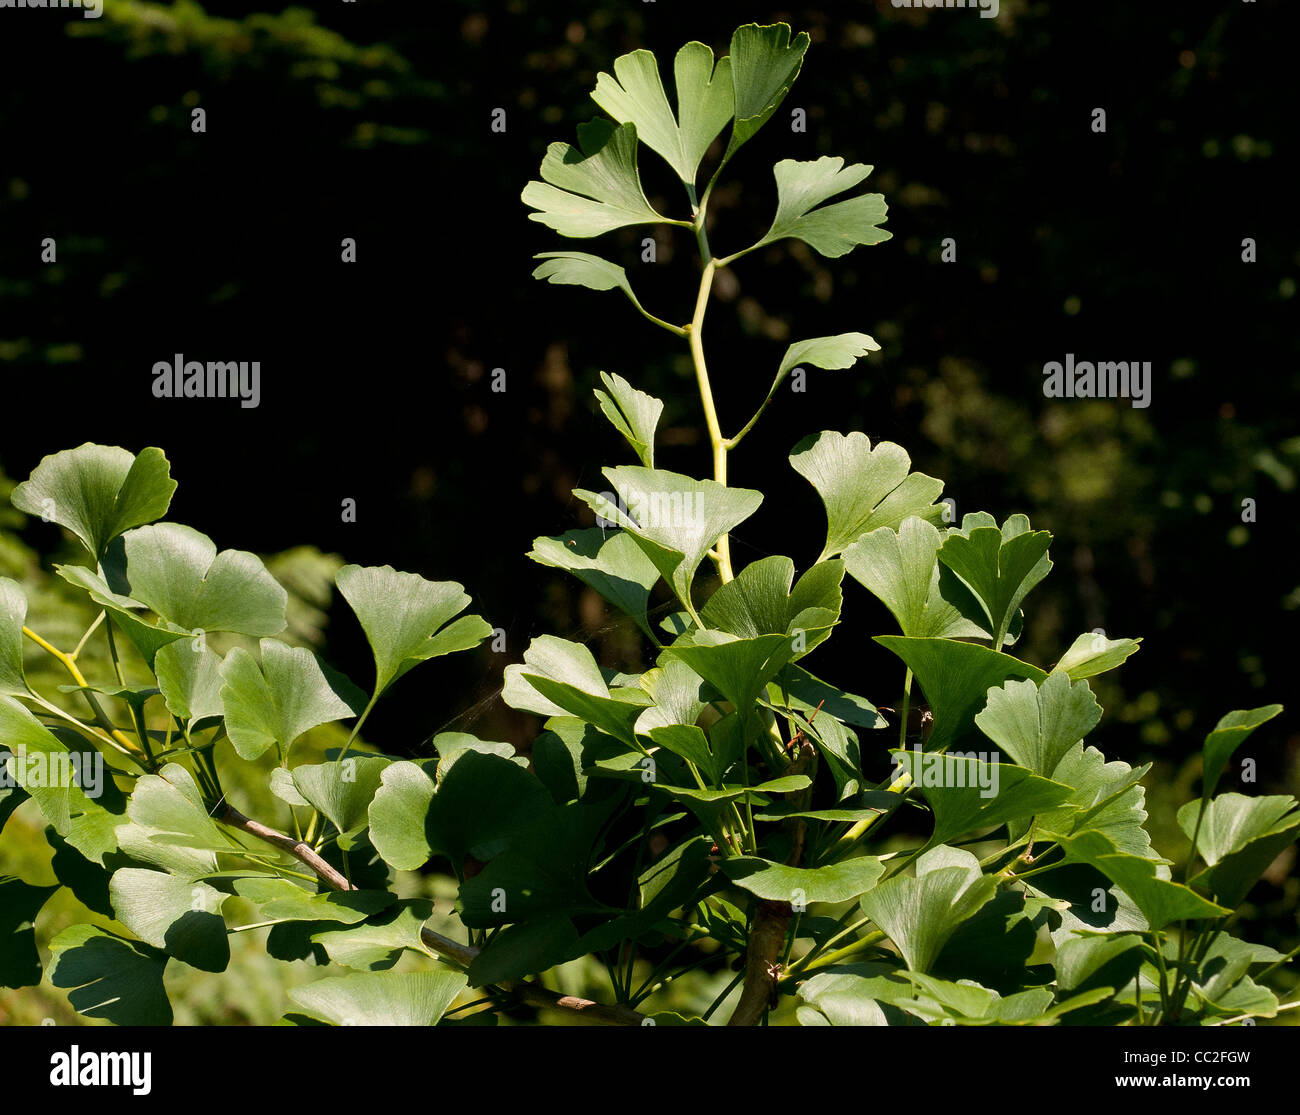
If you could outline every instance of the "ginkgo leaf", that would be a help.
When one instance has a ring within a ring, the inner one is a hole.
[[[988,690],[1013,678],[1045,679],[1047,675],[1037,667],[1006,654],[972,643],[936,638],[907,638],[895,636],[878,636],[875,640],[899,656],[914,673],[931,708],[934,720],[933,729],[926,744],[927,749],[940,750],[975,730],[974,717],[985,705]]]
[[[859,358],[871,352],[880,351],[880,346],[868,335],[856,332],[809,339],[791,344],[784,355],[778,373],[781,377],[798,365],[806,363],[827,370],[845,369],[853,366]]]
[[[1121,852],[1104,833],[1090,830],[1070,836],[1058,835],[1057,840],[1069,861],[1090,864],[1121,888],[1139,908],[1152,930],[1158,930],[1177,920],[1221,917],[1231,912],[1204,898],[1189,888],[1170,879],[1168,867],[1159,861]]]
[[[431,658],[473,648],[493,631],[480,616],[466,616],[451,622],[471,601],[460,584],[453,582],[431,582],[417,575],[395,571],[391,566],[367,567],[351,565],[341,568],[335,576],[337,587],[354,611],[369,641],[376,662],[376,696],[416,665]]]
[[[622,377],[601,372],[606,391],[596,390],[595,394],[601,408],[610,421],[629,443],[645,467],[654,469],[654,435],[665,405],[662,401],[634,388]]]
[[[972,854],[963,850],[940,846],[926,852],[917,859],[915,877],[897,875],[867,892],[860,901],[861,908],[890,938],[898,948],[912,972],[925,972],[932,966],[945,944],[961,923],[973,916],[997,892],[997,880],[981,873],[978,861]]]
[[[977,597],[984,610],[994,636],[994,648],[1001,646],[1018,608],[1028,592],[1046,577],[1052,566],[1048,553],[1052,537],[1048,531],[1032,531],[1027,516],[1011,515],[999,530],[991,516],[983,512],[964,516],[961,528],[950,529],[939,552],[939,561],[952,570]]]
[[[587,503],[602,518],[629,531],[689,612],[695,612],[690,592],[694,574],[704,557],[719,538],[755,512],[763,500],[760,491],[729,487],[709,480],[699,481],[670,471],[633,466],[603,469],[626,510],[626,514],[605,495],[575,489],[573,494]]]
[[[791,28],[785,23],[764,26],[751,24],[738,27],[732,36],[729,53],[734,93],[734,123],[731,137],[723,159],[723,164],[767,122],[785,98],[799,73],[810,39],[805,31],[791,38]]]
[[[1080,635],[1053,668],[1052,673],[1064,673],[1074,681],[1098,675],[1118,666],[1139,649],[1141,639],[1127,638],[1112,640],[1099,631]]]
[[[541,537],[534,539],[533,549],[527,556],[540,564],[568,571],[624,613],[632,617],[649,637],[655,638],[646,614],[651,590],[660,578],[659,571],[629,533],[622,531],[605,531],[594,527],[567,532],[560,537]]]
[[[230,631],[252,636],[274,635],[285,629],[287,594],[253,553],[231,550],[219,551],[211,539],[192,528],[176,523],[160,523],[128,531],[122,540],[120,571],[123,592],[115,591],[105,579],[82,567],[61,566],[56,569],[66,580],[88,590],[96,602],[143,627],[151,626],[132,615],[146,606],[158,615],[164,642],[173,642],[178,635],[202,631]],[[150,662],[160,646],[153,646]],[[134,627],[125,628],[134,637]]]
[[[666,222],[666,218],[653,209],[644,194],[637,167],[637,131],[634,124],[613,125],[608,120],[594,120],[578,127],[579,147],[561,142],[551,143],[541,165],[542,182],[530,181],[521,195],[524,202],[536,210],[529,218],[544,223],[564,236],[586,239],[628,225]]]
[[[1279,703],[1248,710],[1235,710],[1225,715],[1203,742],[1203,753],[1202,796],[1207,799],[1213,794],[1228,762],[1239,746],[1260,726],[1280,713],[1283,707]]]
[[[124,938],[98,926],[82,923],[69,926],[50,942],[51,962],[47,974],[53,986],[68,989],[69,1002],[77,1012],[88,1017],[101,1017],[121,1026],[170,1026],[174,1018],[162,978],[168,959],[166,953],[145,943]]]
[[[544,261],[533,272],[534,278],[559,285],[577,285],[598,291],[621,289],[639,312],[660,324],[666,325],[645,310],[632,288],[624,268],[602,258],[585,253],[567,252],[540,253],[533,257]],[[667,326],[673,330],[680,332],[679,326]]]
[[[532,641],[524,656],[524,663],[507,666],[502,698],[512,707],[546,716],[561,715],[577,716],[630,747],[639,750],[633,727],[642,710],[652,703],[651,696],[639,688],[617,688],[611,691],[590,652],[584,645],[550,636],[540,636]]]
[[[1040,684],[1031,679],[1007,681],[1002,687],[989,689],[985,709],[974,717],[976,725],[1016,763],[1050,779],[1061,760],[1100,720],[1102,711],[1086,681],[1072,684],[1067,675],[1053,674]]]
[[[255,760],[275,743],[285,755],[300,735],[314,727],[354,715],[364,706],[365,698],[355,686],[325,668],[311,652],[302,648],[291,648],[275,640],[261,640],[261,663],[241,647],[232,650],[222,665],[220,697],[227,733],[237,753],[245,760]]]
[[[115,917],[140,939],[203,971],[224,972],[230,960],[230,951],[221,907],[228,896],[205,884],[180,876],[140,868],[121,868],[114,873],[110,885],[110,895]]]
[[[17,582],[7,578],[0,578],[0,695],[17,696],[27,696],[28,690],[23,664],[23,627],[26,621],[27,601],[23,589]]]
[[[311,1017],[332,1025],[355,1026],[434,1026],[469,982],[464,974],[447,970],[404,972],[356,972],[343,976],[330,977],[289,990],[289,996]]]
[[[938,637],[955,638],[976,637],[984,634],[982,627],[971,622],[956,604],[945,598],[938,556],[943,537],[933,524],[917,516],[910,516],[897,527],[878,527],[845,548],[842,555],[847,571],[881,600],[895,617],[904,636],[919,638]]]
[[[874,167],[860,164],[845,166],[843,158],[826,156],[812,161],[782,160],[774,168],[778,194],[777,213],[769,230],[758,242],[737,255],[743,255],[758,248],[785,238],[798,238],[826,257],[835,258],[845,255],[858,245],[873,245],[890,239],[892,234],[878,226],[886,219],[888,208],[882,194],[868,194],[826,205],[821,203],[861,183]]]
[[[829,430],[801,440],[790,453],[790,464],[815,487],[823,501],[828,517],[827,541],[819,560],[834,556],[868,532],[881,527],[895,527],[912,514],[932,522],[940,520],[945,508],[933,504],[943,489],[942,482],[923,474],[909,472],[911,461],[905,449],[891,442],[881,442],[873,449],[867,436],[856,431],[846,435]]]
[[[171,480],[169,464],[161,449],[147,447],[137,457],[123,448],[89,444],[45,457],[27,480],[14,488],[11,498],[14,507],[66,527],[86,546],[97,564],[102,558],[110,541],[125,532],[160,518],[167,512],[177,484]]]
[[[174,642],[158,650],[154,665],[158,686],[168,710],[180,720],[197,722],[222,715],[221,689],[223,682],[221,674],[222,659],[203,642],[191,639]]]
[[[693,187],[700,162],[711,143],[733,117],[734,97],[730,59],[722,58],[715,67],[712,49],[700,42],[689,42],[678,51],[674,64],[677,117],[669,104],[654,54],[642,49],[615,59],[614,75],[599,73],[592,99],[618,122],[635,124],[640,140],[663,157],[686,185]]]

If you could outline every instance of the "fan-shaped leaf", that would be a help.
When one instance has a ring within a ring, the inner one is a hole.
[[[480,616],[466,616],[451,622],[471,601],[458,582],[432,582],[414,574],[399,572],[389,566],[369,567],[350,565],[338,570],[336,584],[356,615],[372,648],[376,665],[376,697],[416,665],[431,658],[473,648],[491,633],[492,629]]]
[[[919,473],[910,473],[910,456],[898,445],[883,441],[873,449],[868,438],[858,431],[845,435],[829,430],[802,440],[790,454],[791,465],[815,487],[825,506],[828,519],[827,541],[819,561],[834,556],[868,532],[881,527],[895,527],[912,514],[933,521],[940,519],[945,508],[933,506],[943,487],[942,482]]]
[[[159,448],[146,448],[136,457],[124,449],[88,443],[44,458],[26,481],[15,487],[11,499],[16,508],[66,527],[86,546],[97,564],[102,559],[109,543],[124,532],[162,517],[167,511],[177,484],[171,480],[168,460]]]
[[[563,142],[551,143],[541,165],[542,182],[529,182],[520,196],[527,205],[538,211],[528,215],[567,237],[588,238],[629,225],[666,222],[664,217],[654,210],[644,195],[637,166],[637,129],[632,123],[615,126],[606,120],[594,120],[578,127],[578,148]]]

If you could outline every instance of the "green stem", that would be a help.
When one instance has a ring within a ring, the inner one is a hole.
[[[365,708],[356,721],[348,738],[337,759],[342,760],[346,755],[359,734],[366,720],[375,706],[380,695],[378,690],[371,697]]]
[[[727,443],[721,432],[702,344],[703,323],[715,272],[714,262],[706,258],[692,321],[688,329],[688,342],[712,450],[714,479],[719,484],[725,486],[727,482]],[[729,582],[734,576],[731,561],[728,535],[719,537],[716,547],[718,569],[723,583]],[[702,249],[707,252],[707,244]]]

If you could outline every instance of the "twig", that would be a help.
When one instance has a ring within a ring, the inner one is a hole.
[[[530,980],[500,981],[498,986],[513,991],[522,1002],[541,1008],[571,1012],[593,1022],[611,1025],[640,1026],[648,1017],[628,1007],[602,1004],[575,996],[558,994]],[[284,851],[312,869],[325,884],[335,891],[357,890],[342,874],[325,861],[305,843],[251,819],[227,805],[220,819],[224,823],[247,833]],[[421,928],[421,940],[427,947],[463,968],[468,968],[480,950],[457,942],[426,928]]]

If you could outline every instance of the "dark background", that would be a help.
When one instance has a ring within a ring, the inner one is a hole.
[[[1145,637],[1142,653],[1097,685],[1108,714],[1094,738],[1113,758],[1157,760],[1172,780],[1223,712],[1292,698],[1296,640],[1296,273],[1294,51],[1279,1],[1159,4],[1003,1],[997,21],[966,11],[899,11],[882,2],[811,8],[725,3],[320,3],[266,13],[267,3],[155,4],[108,0],[103,20],[41,10],[0,12],[0,375],[0,468],[21,480],[43,455],[88,441],[165,448],[180,486],[171,514],[227,546],[267,553],[302,544],[465,584],[481,614],[508,631],[508,654],[461,655],[396,688],[367,733],[390,753],[411,753],[448,721],[526,746],[536,723],[491,700],[502,670],[542,630],[586,638],[610,617],[572,581],[523,558],[534,537],[591,522],[569,490],[600,486],[599,467],[630,460],[590,396],[602,368],[667,399],[661,466],[706,476],[708,448],[684,346],[641,320],[620,295],[544,285],[530,278],[536,251],[591,250],[625,264],[646,306],[671,320],[688,319],[697,276],[689,234],[659,233],[659,263],[640,263],[640,228],[588,242],[565,241],[529,219],[518,195],[549,144],[600,112],[586,94],[618,54],[646,45],[666,61],[691,37],[723,53],[738,22],[785,20],[814,38],[800,78],[772,124],[736,158],[716,197],[713,247],[724,254],[753,241],[771,221],[774,160],[834,154],[877,167],[866,185],[887,195],[892,241],[828,261],[790,240],[747,258],[719,282],[706,333],[723,427],[731,433],[754,411],[789,341],[857,329],[884,348],[849,372],[811,372],[805,395],[785,391],[731,463],[731,482],[766,492],[764,508],[734,536],[737,562],[780,551],[806,566],[825,538],[822,507],[784,457],[803,435],[829,427],[899,441],[966,511],[1023,512],[1055,534],[1055,572],[1029,599],[1020,656],[1047,665],[1083,630]],[[883,705],[895,703],[902,667],[866,639],[895,629],[885,611],[853,584],[843,631],[809,663],[816,672]],[[1065,357],[1153,362],[1152,405],[1044,399],[1041,367]],[[152,398],[152,364],[178,353],[197,360],[261,360],[262,404]],[[1289,713],[1251,740],[1263,791],[1294,790],[1300,738]],[[354,623],[336,610],[326,655],[364,684],[372,667]],[[605,665],[643,668],[643,647],[618,624],[591,638]],[[689,215],[669,171],[647,152],[641,171],[660,211]],[[33,522],[24,536],[46,553],[59,544],[56,529]],[[57,238],[58,265],[40,264],[40,239]],[[359,262],[340,262],[340,240],[357,238]],[[942,238],[956,238],[958,262],[940,263]],[[1242,238],[1257,238],[1258,263],[1242,263]],[[788,129],[794,107],[807,109],[807,134]],[[207,110],[207,133],[190,132],[193,106]],[[1257,523],[1241,524],[1244,498],[1258,501]],[[357,500],[358,522],[341,522],[342,499]],[[491,132],[492,109],[507,109],[506,133]],[[1107,110],[1107,133],[1090,129],[1095,107]],[[506,393],[490,391],[495,367],[507,371]]]

